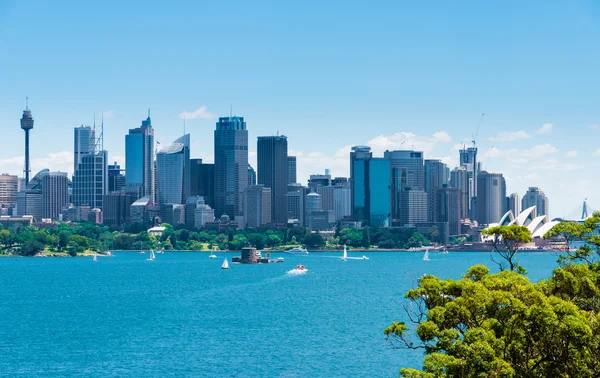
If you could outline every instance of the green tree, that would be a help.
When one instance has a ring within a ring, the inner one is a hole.
[[[44,245],[40,242],[36,240],[28,240],[21,248],[21,255],[24,256],[33,256],[40,252],[44,249]]]
[[[323,238],[320,234],[315,232],[316,233],[311,233],[304,238],[304,243],[307,247],[312,248],[317,248],[321,247],[325,245],[325,242]]]
[[[248,235],[248,241],[251,245],[260,250],[264,248],[267,240],[266,236],[260,233],[252,233]]]
[[[3,229],[1,230],[0,231],[0,244],[1,244],[5,247],[10,247],[11,243],[11,234],[9,230]]]
[[[517,253],[520,247],[532,241],[531,233],[527,227],[514,224],[509,226],[497,226],[486,229],[481,233],[485,236],[488,236],[488,239],[497,253],[504,261],[500,261],[492,260],[499,265],[501,271],[508,269],[512,271],[517,271],[521,273],[525,273],[525,270],[517,263],[516,258]]]
[[[417,349],[426,352],[422,369],[401,369],[400,376],[405,377],[596,377],[600,374],[600,361],[597,357],[600,350],[600,317],[597,312],[579,308],[573,299],[582,296],[599,298],[597,290],[587,291],[581,289],[594,274],[584,269],[575,274],[560,268],[555,271],[554,278],[533,285],[526,277],[512,271],[490,274],[486,267],[480,265],[470,268],[461,280],[442,280],[428,274],[420,279],[417,288],[409,291],[406,295],[408,302],[405,307],[408,318],[416,327],[416,337],[409,330],[409,326],[403,322],[395,322],[383,331],[394,347],[402,349]]]
[[[369,227],[365,227],[363,230],[362,239],[362,247],[367,248],[367,249],[370,248],[371,244],[369,232]]]

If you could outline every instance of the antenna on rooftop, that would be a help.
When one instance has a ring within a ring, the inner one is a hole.
[[[28,95],[26,98],[26,110],[29,110],[28,105]]]

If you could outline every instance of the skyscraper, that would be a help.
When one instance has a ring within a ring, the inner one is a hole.
[[[0,177],[0,207],[14,207],[16,203],[17,194],[18,190],[18,178],[16,175],[2,174]]]
[[[113,165],[108,165],[108,192],[120,191],[125,185],[125,175],[123,175],[123,171],[120,166],[115,161]]]
[[[243,196],[248,184],[248,132],[243,117],[232,116],[234,117],[221,117],[217,123],[214,135],[215,186],[215,214],[218,218],[225,214],[239,223],[243,225]]]
[[[54,220],[58,220],[63,209],[69,204],[68,185],[68,180],[67,173],[63,172],[49,172],[42,177],[42,217]]]
[[[204,203],[212,208],[214,207],[214,164],[207,163],[203,163],[202,159],[190,159],[190,196],[200,196],[204,198]]]
[[[151,201],[155,201],[155,197],[154,190],[155,186],[154,167],[154,132],[151,122],[150,113],[148,110],[148,116],[146,120],[142,121],[141,127],[128,130],[129,134],[125,136],[125,150],[126,160],[125,164],[126,172],[126,186],[141,186],[141,196],[150,196]]]
[[[549,199],[539,187],[530,187],[526,193],[523,197],[522,202],[522,209],[524,210],[532,206],[536,206],[536,211],[534,216],[540,216],[545,215],[548,221],[549,219]]]
[[[398,191],[398,199],[399,217],[396,223],[397,223],[402,227],[413,227],[417,224],[427,222],[427,206],[428,200],[427,193],[421,189],[415,190],[408,188],[409,189]]]
[[[16,215],[20,217],[27,215],[33,216],[34,220],[38,221],[42,219],[43,212],[42,205],[43,201],[42,194],[42,179],[44,175],[48,174],[49,170],[48,169],[44,169],[37,173],[29,182],[26,187],[17,193],[17,198]]]
[[[352,212],[351,193],[351,188],[349,183],[334,186],[333,196],[334,206],[334,210],[335,220],[337,221],[349,216],[351,216]]]
[[[78,166],[81,161],[82,156],[91,153],[95,151],[95,144],[96,140],[95,135],[95,129],[90,126],[80,125],[82,126],[74,128],[74,170],[76,170]]]
[[[257,184],[257,175],[255,170],[249,163],[248,168],[248,186],[252,186]]]
[[[283,225],[287,225],[287,195],[288,175],[287,157],[288,145],[286,136],[265,136],[258,137],[257,150],[257,157],[258,165],[257,184],[271,188],[271,193],[272,199],[271,204],[272,208],[271,212],[272,222]]]
[[[465,147],[459,151],[460,165],[466,169],[469,182],[469,201],[468,205],[470,212],[470,217],[473,218],[473,213],[478,210],[473,208],[473,204],[474,200],[477,196],[478,190],[478,183],[479,165],[477,161],[477,149],[475,146],[467,148]]]
[[[490,173],[486,171],[482,171],[477,173],[477,196],[476,209],[477,215],[476,219],[480,225],[484,225],[499,222],[503,215],[506,193],[506,185],[504,177],[501,173]]]
[[[26,185],[29,181],[31,170],[30,166],[29,145],[29,131],[33,129],[34,125],[34,121],[32,117],[31,111],[28,107],[28,98],[26,101],[26,108],[23,112],[22,117],[20,121],[21,128],[25,131],[25,161],[24,174]]]
[[[291,184],[297,183],[297,163],[296,156],[288,156],[287,162],[288,168],[288,183]]]
[[[390,160],[386,158],[373,158],[369,147],[357,146],[352,148],[350,156],[353,210],[353,217],[358,221],[364,222],[370,226],[375,227],[386,227],[390,225],[391,221],[391,193]]]
[[[512,193],[511,195],[507,197],[507,200],[506,211],[512,211],[512,212],[515,217],[519,215],[521,212],[521,207],[520,196],[516,193]]]
[[[448,223],[448,232],[450,236],[459,235],[461,230],[461,211],[462,206],[461,201],[462,197],[460,189],[445,187],[437,190],[435,195],[436,207],[434,222],[439,222]]]
[[[81,156],[81,160],[73,175],[72,186],[72,203],[76,206],[88,205],[92,208],[103,209],[103,196],[108,192],[107,167],[107,151],[96,151]]]
[[[448,177],[448,168],[441,160],[433,159],[428,159],[424,161],[424,168],[425,180],[424,178],[425,190],[428,196],[427,217],[427,222],[434,222],[437,201],[436,200],[436,194],[438,190],[443,188],[448,185],[449,178]]]
[[[259,184],[247,188],[245,192],[244,209],[245,219],[247,227],[254,228],[262,227],[272,221],[272,216],[271,212],[272,206],[271,202],[272,198],[272,190],[269,188]]]
[[[396,150],[394,151],[384,151],[384,158],[389,159],[391,170],[391,191],[393,200],[392,213],[392,217],[393,221],[398,221],[402,224],[403,221],[400,221],[401,216],[400,193],[406,190],[425,191],[425,178],[423,152],[411,150]]]
[[[461,207],[460,212],[461,219],[465,219],[470,217],[469,210],[470,197],[469,196],[469,182],[468,173],[465,167],[460,166],[452,170],[450,174],[450,187],[454,188],[459,190],[461,199],[460,204]]]
[[[164,147],[157,153],[156,160],[156,178],[158,185],[157,201],[159,205],[174,204],[184,204],[189,195],[190,171],[190,135],[186,134],[173,142],[170,146]]]
[[[307,220],[305,216],[306,209],[305,204],[305,200],[307,192],[307,188],[299,184],[293,183],[295,184],[288,184],[287,203],[288,215],[288,219],[294,219],[298,220],[299,225],[303,227],[307,226]]]

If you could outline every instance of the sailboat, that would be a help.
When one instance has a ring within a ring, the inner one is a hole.
[[[223,269],[229,269],[229,266],[227,258],[225,258],[221,267]]]
[[[97,260],[97,256],[96,252],[94,252],[93,259],[94,262],[98,261]]]
[[[150,257],[146,260],[149,261],[154,261],[155,259],[155,255],[153,250],[150,251]]]
[[[216,256],[214,252],[216,249],[217,248],[213,248],[213,252],[209,255],[209,258],[213,258],[211,259],[217,258],[217,254]]]
[[[344,245],[344,249],[342,258],[340,258],[344,261],[347,260],[347,249],[346,245]]]
[[[447,249],[446,249],[441,253],[444,254],[448,254],[449,253]]]
[[[429,252],[428,248],[425,252],[423,259],[424,261],[428,261],[430,260],[429,257]]]

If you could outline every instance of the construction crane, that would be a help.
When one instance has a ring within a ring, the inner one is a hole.
[[[484,119],[484,113],[482,113],[477,127],[476,131],[472,136],[472,141],[473,147],[476,147],[476,139],[478,135],[481,125]]]

